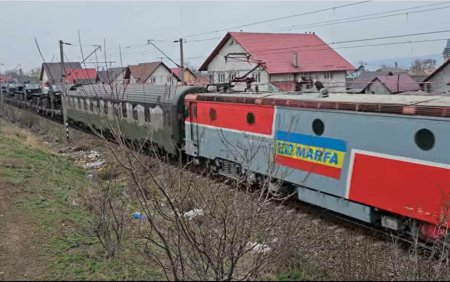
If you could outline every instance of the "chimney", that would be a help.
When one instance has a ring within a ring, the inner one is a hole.
[[[450,39],[448,39],[446,47],[444,48],[443,55],[444,60],[449,59],[450,57]]]
[[[292,65],[296,68],[298,68],[298,54],[295,52],[293,52],[292,55]]]

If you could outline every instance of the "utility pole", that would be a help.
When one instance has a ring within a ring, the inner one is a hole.
[[[183,85],[184,83],[184,64],[183,47],[183,39],[181,38],[179,39],[180,47],[180,71],[181,81]]]
[[[174,43],[179,42],[180,46],[180,67],[179,65],[180,71],[180,75],[181,83],[184,84],[184,62],[183,45],[183,39],[181,38],[178,40],[173,41],[176,42]]]
[[[63,118],[64,128],[66,139],[68,142],[69,140],[69,128],[67,120],[67,116],[65,104],[65,99],[67,99],[65,83],[65,76],[64,69],[65,71],[64,62],[64,53],[63,46],[65,43],[61,40],[59,40],[61,67],[61,103]],[[51,101],[52,105],[52,111],[53,109],[53,101]],[[51,93],[51,91],[48,92]]]

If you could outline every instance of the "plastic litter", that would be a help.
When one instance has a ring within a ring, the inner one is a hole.
[[[88,169],[91,168],[97,168],[101,166],[106,162],[102,160],[99,160],[97,161],[84,164],[84,168]]]
[[[89,155],[87,156],[90,160],[94,160],[100,157],[100,153],[96,151],[92,150],[91,150]]]
[[[143,213],[138,212],[134,212],[132,215],[132,218],[135,219],[141,220],[145,219],[145,215],[141,214]]]
[[[272,250],[268,245],[256,243],[248,242],[247,244],[247,248],[253,252],[256,253],[261,253],[265,254],[271,252]]]
[[[184,217],[189,218],[187,219],[191,220],[196,217],[199,216],[203,216],[204,213],[202,209],[194,209],[184,213]]]

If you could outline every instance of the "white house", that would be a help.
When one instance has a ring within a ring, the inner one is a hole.
[[[429,76],[424,79],[423,83],[423,91],[430,93],[432,92],[437,93],[450,93],[450,58],[447,58],[445,62],[441,65],[433,72]]]
[[[60,83],[64,74],[61,64],[62,63],[43,63],[41,67],[40,77],[40,81],[43,83],[49,82],[56,83]],[[78,62],[65,62],[64,65],[64,69],[81,69],[82,67],[80,63]]]
[[[264,33],[228,32],[201,66],[199,71],[208,71],[210,83],[226,83],[237,77],[241,77],[259,64],[263,65],[250,74],[256,81],[252,84],[253,90],[257,84],[260,91],[269,91],[273,85],[281,90],[298,90],[315,91],[312,87],[312,80],[316,79],[322,82],[324,86],[328,88],[329,92],[346,92],[346,72],[355,69],[352,65],[324,42],[316,34]],[[236,84],[234,90],[240,90],[245,89],[246,83]]]
[[[433,92],[434,93],[450,93],[450,39],[449,39],[445,48],[443,52],[444,63],[441,65],[423,80],[422,85],[424,91],[429,93]]]
[[[143,63],[136,65],[130,65],[127,70],[125,74],[125,79],[127,79],[129,84],[140,83],[144,83],[156,85],[176,85],[180,81],[179,77],[175,74],[162,62],[152,62],[150,63]]]

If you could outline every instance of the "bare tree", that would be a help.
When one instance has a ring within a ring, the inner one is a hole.
[[[37,68],[33,68],[25,74],[29,75],[28,76],[36,81],[39,81],[40,77],[40,73],[41,69],[40,67],[35,67]]]
[[[417,58],[412,62],[409,70],[411,74],[416,75],[425,75],[429,73],[431,71],[435,69],[436,65],[436,60],[432,59],[423,59]]]

